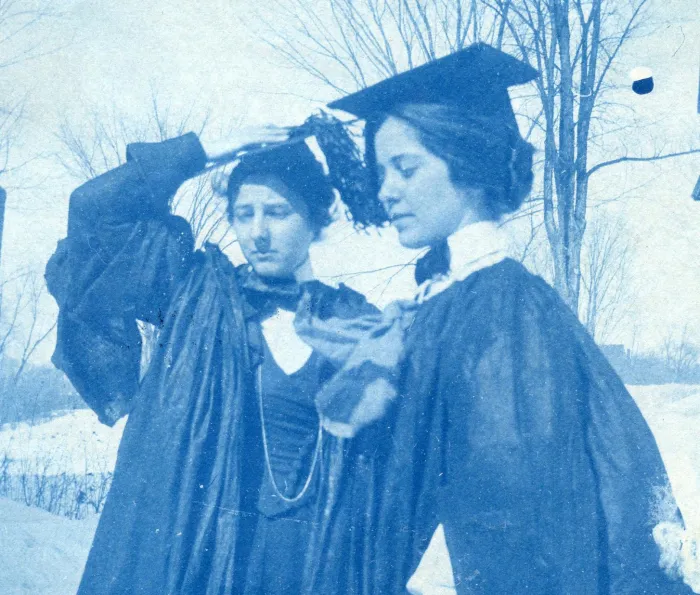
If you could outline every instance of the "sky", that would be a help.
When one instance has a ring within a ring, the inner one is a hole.
[[[62,14],[41,24],[36,32],[53,52],[0,72],[0,86],[28,98],[21,136],[12,156],[15,164],[29,162],[0,181],[10,192],[1,267],[4,275],[24,265],[42,267],[65,232],[68,198],[77,181],[68,177],[55,157],[60,148],[55,135],[63,119],[79,124],[91,106],[139,117],[147,110],[152,88],[176,112],[195,106],[195,113],[210,111],[213,127],[270,122],[281,124],[301,123],[312,110],[336,96],[333,91],[288,65],[267,45],[252,2],[236,0],[141,0],[61,2]],[[700,171],[700,159],[684,158],[665,162],[622,165],[602,171],[592,181],[591,192],[596,211],[605,216],[623,217],[633,247],[631,265],[634,287],[629,316],[610,341],[652,347],[687,324],[700,337],[700,205],[689,198]],[[641,126],[622,135],[630,154],[656,149],[675,150],[700,145],[700,118],[697,108],[700,38],[695,0],[652,1],[655,16],[668,21],[627,46],[609,79],[623,88],[612,97],[622,106],[634,110]],[[387,268],[407,260],[414,254],[400,248],[392,231],[383,231],[382,237],[354,235],[346,222],[334,226],[313,254],[316,273],[325,280],[355,271],[382,268],[381,274],[351,276],[347,282],[381,304],[412,291],[411,271]],[[650,67],[657,86],[651,95],[637,97],[629,90],[628,71],[635,66]],[[42,314],[47,320],[55,315],[55,306],[49,297],[42,303]],[[269,3],[265,16],[274,24],[280,17]],[[51,353],[50,341],[36,356],[44,362]],[[604,149],[595,157],[608,158]]]

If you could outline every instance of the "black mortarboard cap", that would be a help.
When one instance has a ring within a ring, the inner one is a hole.
[[[501,117],[514,123],[514,116],[508,93],[508,87],[527,83],[538,77],[538,71],[512,56],[483,43],[477,43],[449,55],[397,75],[330,103],[328,107],[345,111],[363,119],[371,118],[374,114],[389,113],[397,106],[403,104],[432,103],[452,106],[464,109],[479,115]]]

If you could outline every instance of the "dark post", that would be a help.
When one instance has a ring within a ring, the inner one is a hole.
[[[2,242],[3,234],[4,220],[6,197],[6,191],[0,186],[0,262],[1,264],[2,248]]]
[[[692,194],[692,198],[696,201],[700,201],[700,176],[697,181]],[[698,98],[698,102],[697,109],[699,115],[700,113],[700,76],[699,79]]]
[[[2,263],[2,243],[3,235],[4,221],[6,198],[6,192],[4,188],[0,187],[0,268]],[[2,284],[1,267],[0,270],[0,315],[2,310]]]

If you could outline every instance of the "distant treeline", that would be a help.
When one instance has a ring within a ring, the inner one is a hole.
[[[38,423],[51,417],[56,412],[84,408],[85,404],[63,374],[52,366],[26,366],[18,376],[16,363],[9,359],[5,359],[0,367],[0,424],[23,422]]]
[[[700,362],[698,358],[698,348],[691,344],[683,345],[665,344],[659,351],[640,353],[634,353],[620,345],[602,345],[603,352],[626,384],[648,385],[676,383],[681,384],[700,384]]]
[[[0,368],[0,424],[24,422],[38,423],[52,417],[57,412],[85,408],[85,404],[63,374],[50,365],[26,367],[17,378],[12,360],[5,360]],[[687,384],[700,384],[700,349],[689,343],[667,343],[657,351],[644,353],[633,353],[622,345],[601,345],[604,353],[626,384],[637,384],[642,385],[676,383]]]
[[[88,515],[101,512],[111,481],[112,474],[110,470],[99,473],[85,471],[80,473],[51,471],[62,458],[63,452],[50,451],[38,454],[33,458],[14,460],[4,448],[5,444],[0,444],[0,496],[5,497],[73,519],[80,519]],[[87,407],[62,373],[52,366],[22,366],[16,361],[5,359],[0,366],[0,425],[22,423],[36,425],[64,412]]]

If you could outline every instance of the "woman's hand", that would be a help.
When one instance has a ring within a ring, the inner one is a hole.
[[[240,151],[255,145],[259,145],[280,143],[286,141],[289,137],[289,129],[287,128],[270,125],[240,128],[236,130],[230,135],[224,138],[211,140],[200,138],[200,141],[209,161],[221,161],[231,157]]]

